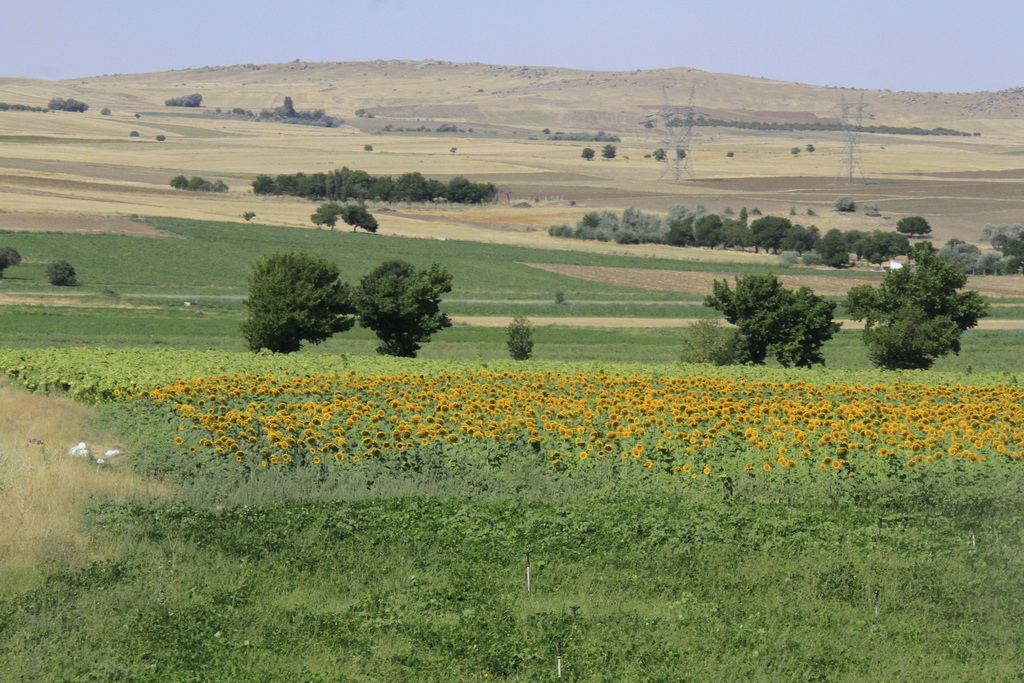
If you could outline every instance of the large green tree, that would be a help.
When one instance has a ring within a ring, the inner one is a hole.
[[[912,255],[916,266],[889,271],[880,286],[862,285],[851,289],[847,294],[846,307],[852,319],[865,321],[864,338],[869,357],[876,366],[888,369],[927,369],[940,357],[950,353],[959,354],[962,332],[975,326],[980,318],[987,314],[987,305],[976,291],[960,292],[968,280],[965,272],[935,252],[925,249],[915,249]]]
[[[256,352],[264,348],[274,352],[287,353],[298,351],[304,341],[319,344],[334,334],[350,329],[354,323],[348,286],[341,282],[337,266],[318,256],[297,252],[271,254],[254,264],[248,281],[249,297],[243,302],[249,314],[241,327],[249,349]]]
[[[740,333],[740,362],[763,364],[770,353],[784,366],[810,367],[815,364],[825,364],[820,349],[842,326],[832,319],[836,303],[816,295],[807,286],[795,291],[785,289],[774,275],[747,275],[736,280],[735,290],[730,289],[727,280],[714,280],[712,294],[706,297],[704,305],[721,311],[727,321],[737,326]]]
[[[452,275],[438,264],[432,264],[429,268],[420,270],[406,262],[394,260],[383,263],[361,279],[352,296],[352,302],[361,327],[373,330],[381,342],[377,349],[378,354],[407,357],[415,357],[422,344],[437,332],[452,325],[450,318],[440,311],[441,295],[451,291]]]
[[[764,249],[773,253],[777,253],[786,235],[793,228],[790,219],[774,216],[765,216],[752,222],[750,227],[753,237],[754,246]]]
[[[369,232],[374,233],[378,230],[378,223],[374,216],[362,204],[347,204],[341,208],[339,215],[342,220],[347,224],[352,226],[354,233],[357,227]]]
[[[932,229],[928,222],[922,216],[907,216],[898,221],[896,228],[898,232],[913,237],[918,237],[930,234]]]

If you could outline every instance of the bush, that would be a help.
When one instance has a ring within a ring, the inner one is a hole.
[[[101,115],[105,116],[109,116],[113,114],[109,108],[103,108],[101,111]]]
[[[65,260],[58,260],[49,264],[46,269],[46,275],[49,282],[55,286],[77,286],[77,282],[75,270],[71,264]]]
[[[802,258],[803,265],[810,266],[814,266],[823,265],[824,261],[823,257],[815,251],[808,252],[805,252]]]
[[[877,217],[881,216],[880,208],[877,203],[870,203],[865,205],[865,215],[872,217]]]
[[[162,142],[166,140],[166,136],[162,135],[158,135],[154,137],[157,141]]]
[[[778,262],[780,266],[787,267],[791,267],[800,261],[800,257],[798,253],[794,251],[782,251],[778,257]]]
[[[5,269],[10,266],[15,266],[20,264],[22,259],[20,253],[12,247],[6,246],[0,246],[0,278]]]
[[[140,137],[140,133],[137,131],[132,131],[129,133],[129,137],[134,137],[132,138],[139,137]]]
[[[854,198],[849,196],[843,196],[838,198],[834,202],[834,207],[836,211],[849,213],[856,211],[856,204]]]
[[[513,360],[527,360],[532,356],[533,342],[532,338],[533,332],[533,328],[529,321],[526,317],[517,314],[513,319],[512,323],[507,327],[507,345],[510,356]]]
[[[693,322],[685,329],[682,341],[681,362],[709,364],[720,366],[738,364],[741,348],[739,331],[734,328],[727,328],[720,319],[701,319]]]

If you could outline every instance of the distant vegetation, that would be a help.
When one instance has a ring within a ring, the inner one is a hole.
[[[344,119],[327,115],[323,109],[307,110],[299,110],[295,109],[292,98],[285,96],[283,105],[272,109],[263,109],[258,113],[241,108],[234,108],[228,111],[224,111],[219,108],[215,110],[205,112],[205,115],[226,118],[305,125],[334,128],[344,124]]]
[[[418,172],[406,173],[394,180],[391,176],[373,176],[361,170],[352,170],[345,167],[328,173],[316,173],[309,175],[303,173],[278,175],[275,179],[268,175],[260,175],[252,182],[253,192],[258,195],[283,195],[304,197],[313,200],[325,200],[340,201],[351,199],[387,202],[418,202],[444,200],[449,202],[469,204],[492,201],[497,191],[493,183],[475,183],[461,176],[454,177],[447,183],[433,179],[428,179]]]
[[[203,98],[201,94],[195,93],[194,94],[173,98],[171,98],[165,101],[165,106],[172,107],[200,107],[202,103]]]
[[[193,176],[191,179],[183,175],[178,175],[171,180],[170,184],[173,188],[186,191],[207,192],[227,192],[229,188],[222,180],[211,182],[199,176]]]
[[[599,131],[596,133],[590,133],[578,132],[572,133],[556,132],[548,136],[548,140],[565,141],[596,142],[605,142],[609,143],[621,141],[619,136]]]
[[[81,112],[88,111],[89,105],[74,99],[52,98],[48,104],[48,109],[56,111]]]
[[[693,120],[693,125],[697,126],[718,127],[725,127],[766,131],[841,131],[846,129],[842,124],[821,122],[805,123],[790,122],[786,123],[760,122],[723,120],[707,117],[698,117]],[[854,128],[859,132],[904,135],[968,136],[979,136],[981,133],[973,133],[940,127],[925,129],[918,127],[909,127],[878,125],[869,125]]]
[[[0,102],[0,111],[12,111],[35,112],[46,112],[50,110],[44,107],[38,107],[20,104],[12,104],[4,102]]]

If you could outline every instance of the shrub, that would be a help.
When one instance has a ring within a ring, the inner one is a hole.
[[[5,269],[10,266],[15,266],[20,264],[22,259],[20,253],[12,247],[6,246],[0,246],[0,278]]]
[[[840,196],[834,202],[834,207],[836,211],[843,212],[854,212],[856,209],[856,204],[854,198],[849,196]]]
[[[517,314],[513,319],[512,323],[506,328],[507,334],[507,345],[510,356],[513,360],[527,360],[532,356],[533,342],[532,338],[533,332],[533,328],[529,320],[525,317]]]
[[[155,139],[160,142],[162,142],[166,140],[166,136],[162,135],[159,135],[155,136]]]
[[[791,267],[800,261],[800,255],[794,251],[782,251],[778,257],[778,262],[780,266],[787,267]]]
[[[129,134],[129,136],[134,138],[140,136],[140,133],[137,131],[131,131]]]
[[[113,114],[109,108],[103,108],[101,111],[101,115],[105,116],[109,116]]]
[[[727,328],[720,319],[700,319],[693,322],[685,329],[682,340],[681,362],[710,364],[720,366],[738,364],[741,348],[739,331],[734,328]]]
[[[252,219],[256,217],[256,213],[251,211],[247,211],[240,215],[247,222],[251,221]]]
[[[872,217],[879,217],[881,214],[879,205],[876,203],[870,203],[865,205],[865,215]]]
[[[365,144],[363,148],[365,152],[366,151],[369,152],[373,151],[373,146],[369,144]]]
[[[75,270],[71,264],[65,260],[59,260],[50,263],[46,269],[46,275],[49,282],[55,286],[77,286],[77,282]]]

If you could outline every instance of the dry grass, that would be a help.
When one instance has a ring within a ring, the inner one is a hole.
[[[114,436],[98,430],[90,424],[93,416],[89,409],[70,400],[40,396],[0,385],[0,517],[5,521],[0,527],[0,575],[4,576],[4,590],[17,591],[33,585],[43,566],[75,566],[103,557],[104,549],[94,545],[82,530],[82,506],[90,497],[98,495],[119,499],[131,496],[149,496],[158,492],[154,484],[135,478],[121,462],[105,467],[98,466],[89,458],[70,456],[67,451],[81,441],[85,441],[94,454],[124,446]]]

